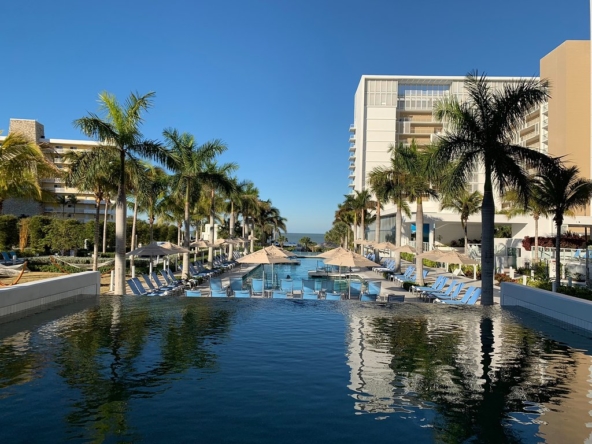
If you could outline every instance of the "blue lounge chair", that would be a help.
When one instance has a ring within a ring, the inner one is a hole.
[[[303,293],[309,291],[307,292],[312,292],[317,293],[315,280],[309,279],[304,279],[302,280],[303,288]]]
[[[451,305],[475,305],[475,304],[480,297],[481,292],[481,288],[476,288],[472,293],[466,302],[462,302],[462,300],[442,301],[444,304]]]
[[[169,294],[169,291],[165,290],[149,291],[144,288],[139,278],[132,278],[131,280],[134,285],[141,295],[150,296],[165,296]],[[131,287],[133,292],[133,288],[131,284],[130,286]]]
[[[249,290],[235,290],[234,293],[233,292],[235,298],[250,298],[250,294]]]
[[[315,300],[319,299],[319,295],[314,292],[308,292],[304,291],[301,296],[302,296],[302,299],[311,300]]]
[[[414,285],[410,287],[410,291],[414,292],[433,291],[440,291],[445,285],[448,279],[447,277],[443,276],[439,276],[434,283],[430,286],[416,286]]]
[[[210,281],[210,289],[219,291],[225,289],[222,284],[221,278],[211,278]]]
[[[225,289],[221,290],[210,290],[210,296],[213,297],[220,298],[224,298],[228,297],[227,290]]]
[[[296,294],[302,294],[303,290],[303,283],[301,279],[293,279],[292,286],[292,291],[293,295]]]
[[[377,299],[378,295],[374,294],[361,294],[360,299],[360,301],[373,302],[375,302]]]
[[[349,289],[347,295],[348,299],[359,299],[362,291],[362,282],[356,282],[354,281],[349,283]]]
[[[293,292],[293,280],[291,279],[280,279],[280,289],[281,291],[291,295]]]
[[[327,293],[325,296],[325,300],[333,300],[331,301],[341,300],[342,298],[342,297],[341,293],[337,293],[333,292],[334,293]]]
[[[235,292],[244,290],[243,289],[243,279],[241,278],[230,278],[229,289],[230,289],[230,293],[234,294]]]
[[[263,283],[263,279],[259,279],[253,278],[251,281],[251,297],[262,297],[264,296]]]
[[[277,299],[285,299],[287,298],[287,294],[285,292],[278,290],[273,290],[272,294],[272,298]]]
[[[464,282],[459,282],[453,289],[449,288],[446,292],[430,292],[426,294],[427,299],[431,300],[438,299],[443,300],[441,299],[451,300],[456,299],[460,293],[463,288],[465,284]]]
[[[153,281],[156,285],[160,292],[165,290],[169,291],[173,291],[177,288],[175,286],[171,286],[164,283],[159,279],[158,275],[154,270],[151,275]]]
[[[201,290],[185,290],[185,296],[188,297],[202,297],[202,293]]]
[[[393,274],[389,276],[389,280],[393,281],[401,279],[405,279],[409,277],[415,270],[415,266],[408,266],[404,273],[402,274]]]

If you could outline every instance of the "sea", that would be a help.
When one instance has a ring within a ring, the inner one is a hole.
[[[287,233],[283,235],[288,238],[288,242],[297,243],[304,237],[308,237],[314,242],[318,244],[324,243],[324,233]]]

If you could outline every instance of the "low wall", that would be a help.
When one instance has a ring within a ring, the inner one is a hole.
[[[43,310],[56,305],[62,305],[83,295],[100,295],[100,273],[91,271],[73,274],[40,281],[25,283],[9,287],[0,288],[0,322]]]
[[[501,284],[500,301],[501,305],[506,307],[515,306],[522,307],[570,325],[592,331],[592,301],[585,300],[561,294],[522,285],[505,282]]]

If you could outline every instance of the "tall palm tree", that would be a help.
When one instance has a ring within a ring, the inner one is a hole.
[[[73,211],[74,217],[75,219],[75,214],[76,206],[79,202],[79,200],[75,194],[70,194],[72,195],[68,195],[67,198],[68,204],[72,205],[73,207]]]
[[[209,163],[213,161],[216,156],[227,150],[226,145],[219,140],[213,140],[202,145],[197,145],[194,136],[188,133],[180,133],[175,129],[170,128],[163,132],[166,143],[170,150],[173,161],[172,169],[174,173],[171,178],[171,185],[172,189],[183,195],[184,207],[184,230],[185,234],[183,246],[189,250],[190,236],[190,208],[197,202],[202,187],[210,180],[210,174],[207,170]],[[182,278],[189,278],[189,253],[183,253],[183,259]]]
[[[149,226],[149,242],[153,242],[153,235],[154,225],[157,214],[157,208],[159,201],[163,199],[166,191],[168,190],[169,178],[164,169],[154,165],[146,165],[145,174],[144,176],[146,180],[142,183],[141,191],[137,197],[141,211],[146,213]]]
[[[253,183],[249,181],[243,181],[239,182],[237,178],[233,178],[232,180],[234,184],[235,191],[229,195],[226,209],[229,215],[229,233],[230,237],[235,237],[235,227],[236,219],[240,210],[242,201],[243,195],[249,187],[253,186]],[[230,243],[229,250],[229,255],[232,259],[233,251],[233,245]]]
[[[118,172],[114,165],[117,163],[117,159],[108,158],[101,148],[94,148],[90,150],[81,152],[71,152],[66,155],[67,163],[67,169],[66,182],[68,186],[73,186],[84,192],[92,192],[95,200],[95,216],[94,235],[93,258],[93,271],[98,271],[98,249],[100,234],[100,204],[103,199],[107,199],[108,190],[113,190],[113,183],[116,181]],[[64,196],[59,196],[64,198],[64,205],[69,200]]]
[[[126,160],[135,156],[140,156],[163,162],[168,161],[168,154],[165,148],[158,142],[145,139],[140,131],[140,127],[143,122],[142,114],[150,108],[155,94],[151,92],[141,96],[132,92],[124,104],[120,104],[114,95],[104,92],[99,95],[100,111],[104,116],[91,113],[87,116],[74,121],[74,126],[83,132],[86,136],[97,139],[105,145],[104,149],[113,151],[119,158],[118,190],[116,204],[115,284],[114,288],[115,294],[124,295],[126,290],[125,284],[126,268],[125,256],[126,250],[126,225],[127,221],[126,212]]]
[[[585,179],[579,177],[579,170],[577,166],[566,167],[558,163],[555,168],[551,168],[538,175],[536,179],[537,186],[540,192],[535,195],[538,205],[547,209],[548,213],[553,215],[553,219],[556,225],[555,253],[556,255],[556,271],[555,282],[557,289],[560,284],[560,249],[561,229],[564,219],[565,214],[573,210],[589,205],[592,197],[592,181]]]
[[[355,227],[356,217],[355,212],[351,208],[347,199],[341,204],[338,204],[338,208],[335,213],[334,225],[342,223],[348,226],[345,237],[343,247],[345,248],[349,248],[351,242],[349,236],[351,231],[352,237],[352,243],[354,235],[351,227]]]
[[[416,203],[416,250],[418,256],[423,252],[423,227],[424,223],[423,210],[423,199],[438,196],[432,185],[440,180],[436,170],[430,170],[429,165],[432,154],[432,150],[426,147],[419,149],[414,140],[409,147],[403,146],[398,147],[395,154],[395,161],[399,163],[406,172],[404,176],[405,180],[402,191],[408,201]],[[423,276],[423,259],[416,257],[416,281],[420,285],[424,285]]]
[[[376,202],[372,200],[372,196],[369,190],[366,189],[361,191],[355,190],[354,193],[346,196],[346,200],[356,215],[355,220],[360,222],[362,240],[364,240],[365,234],[365,228],[366,216],[369,210],[374,209],[376,205]],[[363,249],[361,245],[359,249]]]
[[[0,214],[2,214],[3,204],[6,199],[11,197],[29,199],[42,200],[43,192],[39,182],[40,178],[58,177],[60,173],[54,165],[49,162],[39,146],[18,132],[9,133],[0,146]]]
[[[465,255],[468,251],[468,220],[471,215],[476,214],[481,210],[481,208],[483,197],[479,191],[475,191],[470,194],[466,188],[455,194],[446,194],[444,195],[440,206],[441,210],[452,210],[460,215],[461,224],[464,234],[464,241]]]
[[[240,195],[240,212],[242,216],[243,224],[243,237],[245,238],[249,235],[249,231],[255,216],[258,210],[259,202],[259,191],[252,182],[248,182]],[[253,253],[254,241],[251,237],[251,239],[249,251]],[[251,228],[251,235],[253,235]]]
[[[392,145],[388,148],[391,155],[389,166],[380,166],[373,169],[369,175],[369,183],[374,192],[381,196],[384,202],[391,202],[397,206],[395,226],[395,242],[397,246],[401,246],[402,224],[402,217],[403,213],[408,217],[412,217],[408,203],[405,199],[404,185],[406,181],[406,171],[396,157],[396,148]],[[400,252],[395,252],[396,271],[400,271]]]
[[[457,160],[446,186],[451,190],[460,189],[469,181],[470,175],[481,166],[485,173],[485,179],[482,209],[482,286],[481,305],[493,305],[494,249],[494,227],[495,205],[493,192],[494,187],[502,194],[510,188],[518,190],[521,200],[526,201],[528,190],[528,168],[540,168],[549,161],[544,154],[512,143],[515,131],[524,120],[529,110],[545,101],[549,96],[548,82],[534,79],[509,82],[500,89],[492,89],[488,83],[486,76],[474,72],[466,76],[465,87],[469,100],[461,103],[453,96],[443,100],[435,106],[434,113],[437,119],[445,122],[447,129],[439,138],[437,151],[433,157],[432,168],[437,169],[449,164],[453,160]]]
[[[540,205],[540,200],[535,197],[541,192],[537,182],[533,176],[533,180],[528,184],[531,188],[526,204],[522,203],[516,190],[509,190],[503,197],[503,202],[510,205],[509,209],[504,209],[500,212],[506,215],[509,219],[517,215],[530,215],[534,221],[534,247],[533,262],[538,263],[538,242],[539,222],[540,216],[549,216],[549,208]]]

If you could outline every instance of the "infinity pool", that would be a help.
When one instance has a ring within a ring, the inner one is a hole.
[[[565,331],[519,313],[498,309],[446,307],[435,304],[390,304],[293,300],[207,299],[123,297],[102,297],[97,304],[52,312],[0,326],[0,443],[101,442],[306,443],[477,442],[582,442],[590,437],[591,342],[587,334]]]

